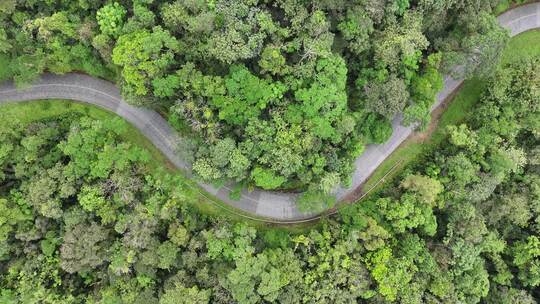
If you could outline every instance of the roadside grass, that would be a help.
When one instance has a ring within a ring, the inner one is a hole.
[[[540,29],[535,29],[520,34],[512,38],[511,39],[501,58],[502,64],[506,64],[510,63],[515,62],[521,59],[528,59],[540,56]]]
[[[446,137],[446,130],[447,126],[461,123],[466,120],[469,113],[472,113],[471,109],[474,107],[486,85],[486,81],[481,79],[471,79],[465,81],[451,100],[448,100],[447,107],[438,118],[433,115],[437,116],[437,111],[432,115],[432,120],[437,124],[432,134],[428,135],[423,141],[419,141],[415,136],[410,137],[401,144],[374,172],[362,187],[371,190],[371,194],[365,197],[368,198],[387,185],[387,182],[392,181],[395,177],[399,175],[400,171],[427,153],[434,150],[443,142]],[[524,59],[540,56],[540,30],[532,30],[523,33],[511,38],[507,46],[502,55],[500,65],[504,65]],[[376,185],[386,173],[387,174],[383,181]],[[393,171],[389,172],[393,167]]]
[[[467,119],[470,113],[472,113],[471,109],[473,108],[483,92],[486,85],[486,81],[475,78],[464,82],[457,93],[452,99],[448,101],[447,105],[443,112],[435,123],[437,124],[435,130],[427,140],[423,144],[429,151],[441,144],[446,137],[446,132],[447,126],[461,123]]]
[[[10,68],[9,69],[10,65],[9,63],[10,61],[10,57],[5,54],[0,53],[0,81],[4,81],[9,79],[13,76],[12,75]]]
[[[500,0],[496,7],[492,10],[494,15],[499,15],[512,8],[530,3],[537,1],[535,0]]]
[[[148,164],[148,170],[157,174],[166,173],[172,174],[179,177],[183,183],[187,184],[185,195],[187,201],[199,210],[203,214],[213,216],[220,216],[232,221],[240,221],[247,222],[261,229],[266,229],[271,226],[265,223],[250,219],[251,216],[246,213],[228,206],[199,187],[195,181],[184,176],[183,172],[175,167],[147,138],[128,122],[122,119],[125,124],[126,131],[121,135],[122,139],[135,145],[143,148],[150,153],[150,160]],[[55,117],[69,113],[81,113],[97,120],[109,120],[119,116],[105,110],[89,104],[68,100],[61,100],[54,99],[50,100],[45,100],[10,103],[0,105],[0,113],[4,119],[16,119],[23,123],[28,123],[44,119]],[[286,229],[293,232],[302,230],[301,225]]]

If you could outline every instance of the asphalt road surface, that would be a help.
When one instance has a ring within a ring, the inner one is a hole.
[[[71,73],[65,75],[43,74],[39,80],[25,89],[17,90],[11,82],[0,84],[0,103],[47,99],[68,99],[88,103],[111,111],[127,120],[143,133],[167,158],[179,168],[190,174],[191,170],[189,164],[182,160],[177,152],[182,140],[163,118],[154,111],[129,105],[123,100],[117,87],[112,83],[81,74]],[[243,189],[240,200],[233,200],[228,197],[232,185],[219,188],[203,183],[198,183],[202,188],[227,204],[257,217],[261,217],[279,221],[289,222],[311,218],[317,214],[300,212],[295,204],[297,194],[267,191],[256,189],[250,193]],[[335,190],[338,201],[349,194],[365,181],[386,158],[413,132],[413,128],[401,125],[402,117],[398,116],[392,121],[393,133],[387,143],[380,145],[370,145],[366,147],[365,151],[355,162],[355,170],[353,174],[351,187],[346,189],[342,188]],[[510,30],[511,36],[540,27],[540,1],[515,8],[499,16],[498,19],[501,25]],[[445,76],[444,81],[444,87],[437,97],[433,110],[461,84],[462,80]]]

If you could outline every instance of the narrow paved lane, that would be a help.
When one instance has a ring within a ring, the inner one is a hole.
[[[40,99],[67,99],[85,102],[104,108],[122,117],[131,123],[145,135],[165,156],[179,168],[189,173],[191,169],[189,165],[181,159],[176,152],[177,148],[182,144],[182,139],[173,131],[169,125],[160,115],[153,111],[128,105],[122,98],[118,89],[114,84],[82,74],[71,73],[63,75],[44,74],[41,78],[28,88],[21,90],[16,90],[12,83],[5,83],[0,85],[0,103],[24,101]],[[306,219],[316,215],[311,213],[303,213],[298,210],[295,203],[296,195],[294,194],[265,191],[258,189],[251,192],[243,191],[240,200],[233,200],[229,198],[230,187],[226,186],[219,189],[207,184],[200,183],[201,187],[229,205],[242,210],[255,216],[268,218],[279,221],[290,221]],[[393,121],[393,134],[387,143],[380,145],[369,145],[364,152],[355,162],[356,169],[352,177],[352,186],[347,189],[341,188],[337,190],[337,198],[341,199],[365,181],[371,174],[414,130],[410,127],[401,126],[402,117],[396,117]],[[510,10],[498,17],[499,23],[510,30],[512,36],[528,30],[540,27],[540,3],[533,3]],[[445,76],[444,88],[438,95],[433,110],[461,84],[462,80],[457,80]]]

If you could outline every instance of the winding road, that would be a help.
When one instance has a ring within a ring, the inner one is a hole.
[[[0,103],[47,99],[68,99],[88,103],[111,111],[122,117],[132,124],[146,136],[167,158],[179,168],[191,175],[191,166],[180,158],[177,149],[182,143],[182,139],[159,114],[154,111],[129,105],[122,99],[119,89],[112,83],[81,74],[71,73],[65,75],[43,74],[39,80],[27,88],[19,90],[15,88],[12,82],[7,82],[0,85]],[[233,200],[228,197],[233,185],[217,188],[209,184],[199,183],[202,188],[227,204],[255,216],[279,222],[290,222],[299,221],[311,218],[317,214],[300,212],[295,203],[298,194],[266,191],[259,189],[249,192],[243,189],[240,200]],[[412,127],[401,126],[402,117],[398,116],[392,121],[393,133],[387,143],[380,145],[369,145],[364,152],[355,162],[355,171],[352,177],[352,184],[350,188],[340,188],[336,190],[336,199],[341,200],[361,185],[390,154],[414,131]],[[511,36],[540,27],[540,2],[520,6],[508,11],[498,17],[500,24],[509,30]],[[444,87],[437,97],[437,101],[433,106],[432,110],[439,106],[464,80],[446,76],[444,80]]]

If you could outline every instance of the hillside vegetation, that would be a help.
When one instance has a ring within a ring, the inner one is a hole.
[[[492,14],[499,0],[473,1],[465,0],[425,1],[393,0],[325,1],[282,0],[274,1],[241,0],[227,1],[148,0],[96,1],[4,0],[0,6],[0,61],[6,63],[0,76],[4,79],[13,77],[19,86],[24,86],[46,70],[55,73],[79,71],[114,80],[121,86],[124,97],[131,103],[156,108],[167,115],[174,126],[194,140],[188,151],[194,156],[193,169],[200,179],[218,184],[230,180],[265,189],[304,189],[311,198],[328,195],[338,184],[349,184],[353,161],[367,144],[385,142],[392,133],[390,121],[397,113],[403,113],[407,124],[418,122],[425,126],[429,121],[429,110],[442,83],[441,72],[455,64],[463,64],[465,75],[488,75],[493,68],[508,37]]]
[[[540,57],[507,65],[490,78],[474,112],[464,124],[447,126],[447,136],[440,147],[416,165],[403,170],[393,186],[366,201],[343,208],[338,216],[324,221],[318,226],[295,233],[275,228],[258,228],[199,213],[191,204],[188,190],[180,177],[151,169],[148,151],[121,138],[126,126],[118,119],[100,120],[72,112],[58,117],[44,117],[35,121],[5,120],[0,129],[0,303],[357,303],[536,303],[540,298],[540,222]]]

